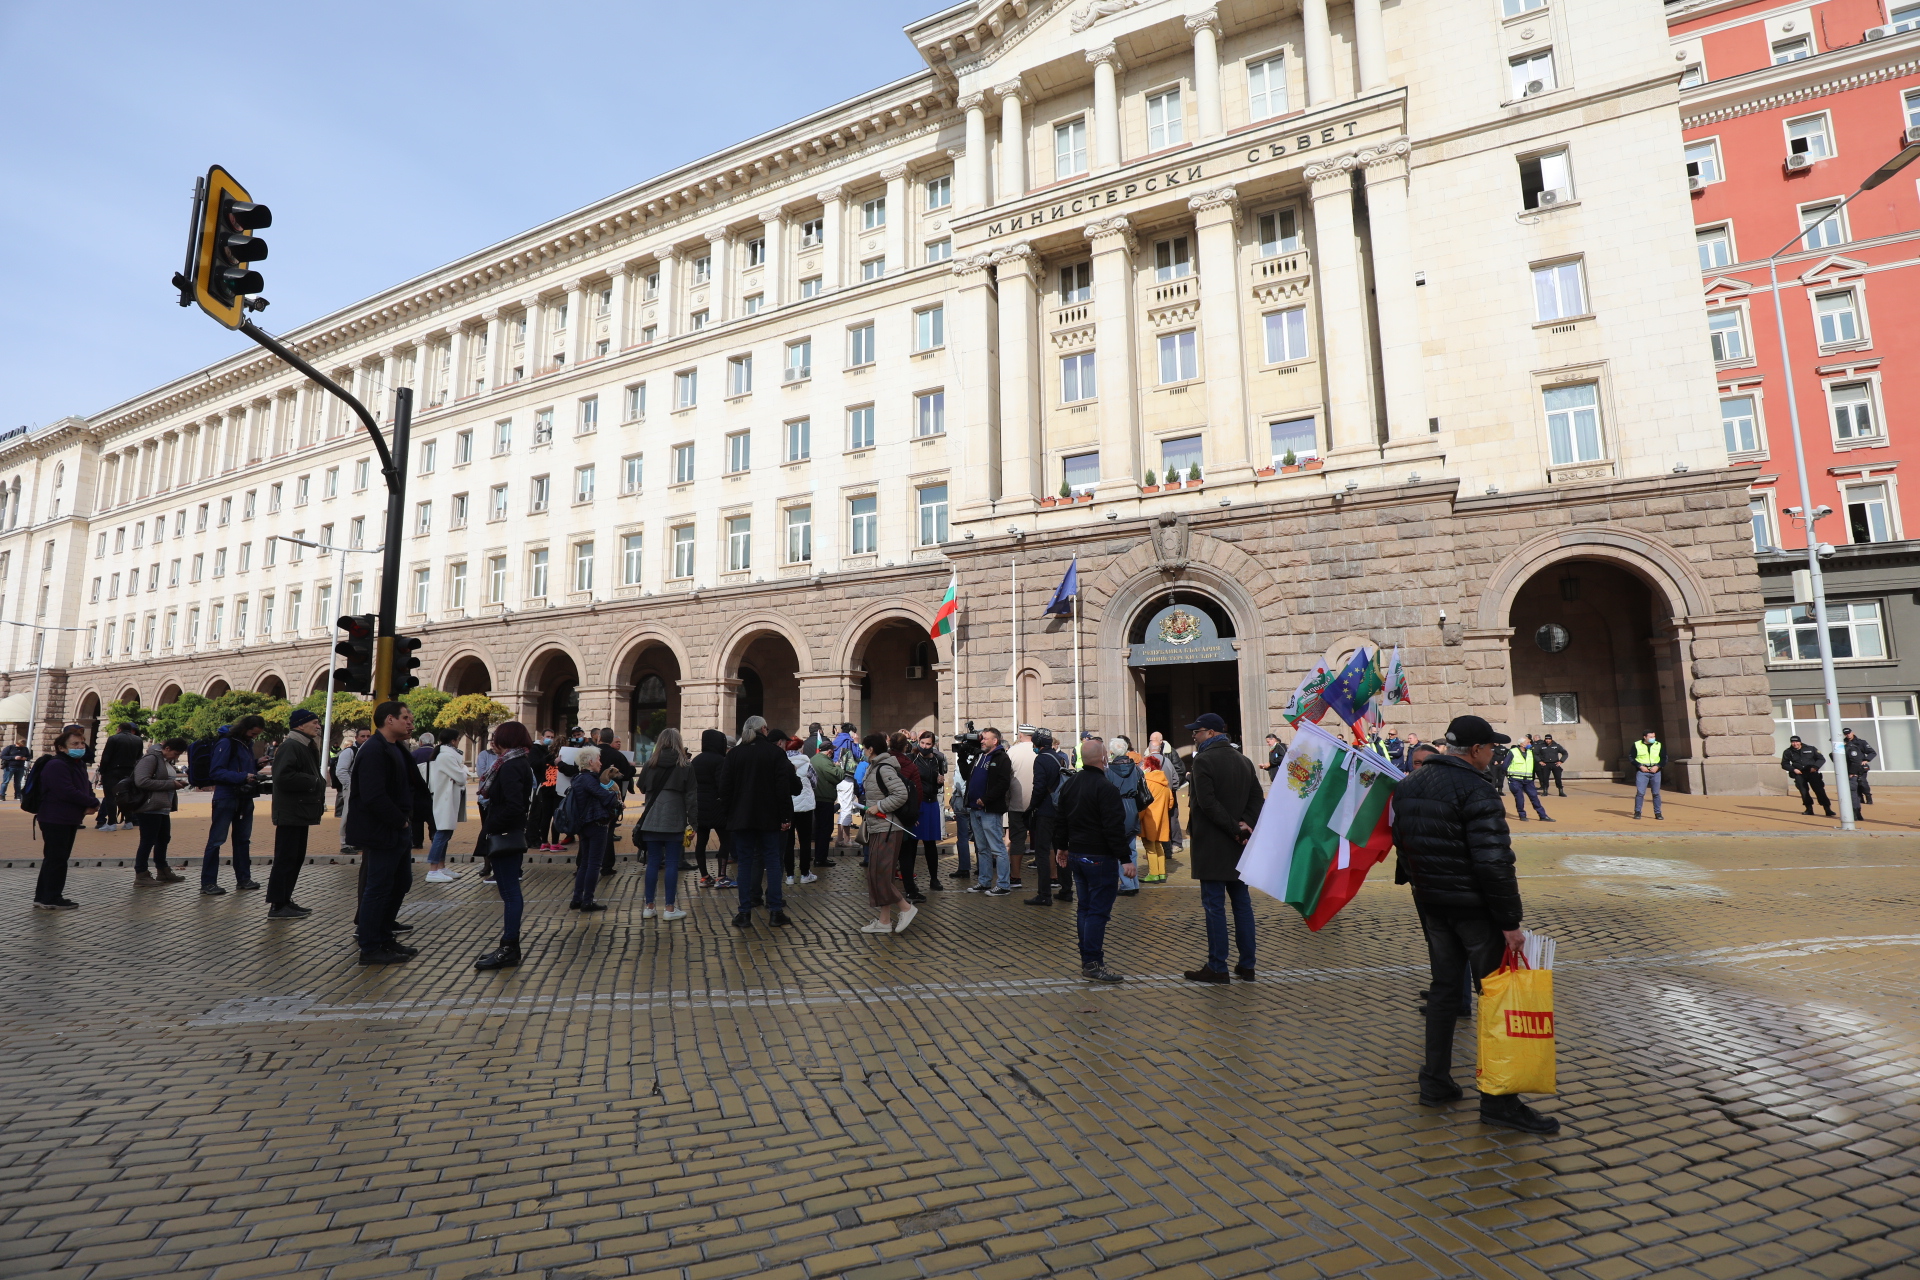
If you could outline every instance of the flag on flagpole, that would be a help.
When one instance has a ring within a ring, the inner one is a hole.
[[[1317,722],[1326,714],[1328,707],[1323,695],[1332,678],[1324,662],[1317,662],[1302,680],[1281,713],[1290,726],[1297,727],[1302,720]]]
[[[935,638],[952,633],[954,620],[957,610],[957,569],[952,574],[949,586],[937,610],[935,618],[930,629],[930,635]]]
[[[1067,616],[1071,615],[1076,611],[1078,590],[1077,579],[1077,554],[1071,562],[1065,575],[1045,609],[1045,613],[1050,615]]]
[[[1376,754],[1351,747],[1316,725],[1300,725],[1253,835],[1240,859],[1240,878],[1292,906],[1316,932],[1356,895],[1368,872],[1392,846],[1390,796],[1402,773]]]
[[[1383,697],[1387,705],[1407,704],[1411,702],[1409,687],[1401,661],[1398,646],[1396,646],[1386,663]]]
[[[1323,696],[1327,706],[1351,727],[1364,718],[1366,705],[1381,688],[1382,680],[1374,667],[1372,654],[1364,646],[1357,650],[1347,664],[1329,684]]]

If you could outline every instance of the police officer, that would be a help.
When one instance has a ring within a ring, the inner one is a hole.
[[[1536,769],[1535,749],[1529,734],[1527,741],[1511,747],[1506,780],[1507,787],[1515,802],[1517,820],[1527,820],[1526,802],[1530,800],[1539,819],[1548,822],[1554,821],[1544,810],[1535,781]]]
[[[1851,728],[1843,728],[1843,752],[1847,777],[1856,815],[1862,806],[1873,804],[1869,775],[1871,763],[1877,759],[1877,750],[1866,740],[1855,734]]]
[[[1551,784],[1560,796],[1565,798],[1563,765],[1568,758],[1568,751],[1555,741],[1551,734],[1546,734],[1535,747],[1535,773],[1536,781],[1543,795]]]
[[[1663,820],[1661,788],[1664,763],[1664,744],[1660,742],[1655,731],[1648,730],[1634,746],[1636,792],[1633,818],[1640,819],[1646,792],[1651,791],[1655,820]]]
[[[1788,748],[1781,755],[1781,767],[1791,777],[1801,797],[1806,815],[1813,815],[1813,804],[1816,798],[1827,818],[1836,816],[1829,800],[1820,770],[1827,758],[1796,735],[1791,737]]]

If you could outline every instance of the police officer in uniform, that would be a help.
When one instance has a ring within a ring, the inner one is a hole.
[[[1821,768],[1827,758],[1795,734],[1781,757],[1781,767],[1792,779],[1801,797],[1806,815],[1813,815],[1813,805],[1816,799],[1827,817],[1835,817],[1821,774]]]
[[[1560,797],[1565,797],[1563,765],[1568,758],[1568,750],[1554,741],[1553,735],[1547,734],[1534,748],[1536,767],[1536,781],[1543,795],[1552,786]]]
[[[1865,739],[1856,734],[1851,728],[1843,728],[1843,753],[1846,775],[1857,817],[1862,807],[1873,803],[1869,773],[1872,762],[1877,759],[1877,750]]]
[[[1535,781],[1536,767],[1535,750],[1530,738],[1526,741],[1510,748],[1506,785],[1515,802],[1517,820],[1527,821],[1526,804],[1529,799],[1539,819],[1548,822],[1554,821],[1544,810]]]

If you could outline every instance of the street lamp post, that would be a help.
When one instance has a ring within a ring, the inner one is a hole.
[[[1838,784],[1842,831],[1855,830],[1855,816],[1850,788],[1846,780],[1835,669],[1828,624],[1823,575],[1814,527],[1818,519],[1833,512],[1828,508],[1813,506],[1797,405],[1792,360],[1788,347],[1777,269],[1778,258],[1799,244],[1811,230],[1827,221],[1823,219],[1799,232],[1768,257],[1769,278],[1783,369],[1798,483],[1802,497],[1800,507],[1786,510],[1803,524],[1818,648],[1828,719],[1830,756],[1840,753]],[[1920,141],[1908,145],[1868,176],[1858,189],[1837,205],[1828,218],[1834,217],[1861,194],[1884,183],[1920,155]]]
[[[275,535],[276,539],[327,552],[340,552],[340,557],[336,563],[336,579],[333,600],[336,607],[344,607],[344,591],[346,571],[346,555],[355,553],[376,554],[383,552],[384,548],[357,548],[339,547],[329,543],[321,543],[289,535]],[[330,646],[322,738],[322,760],[326,759],[324,752],[331,747],[331,727],[333,715],[334,683],[335,669],[332,664]],[[329,627],[329,635],[337,628]]]
[[[29,741],[37,728],[38,700],[44,663],[44,639],[36,646],[34,657],[35,680],[31,697],[31,706],[28,724]],[[85,632],[87,628],[54,626],[0,619],[10,625],[31,629],[38,633],[50,631],[65,632]]]

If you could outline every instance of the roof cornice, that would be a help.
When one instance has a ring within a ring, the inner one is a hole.
[[[1798,61],[1767,67],[1682,90],[1680,103],[1683,129],[1701,127],[1920,73],[1920,29],[1882,40],[1862,43]]]

